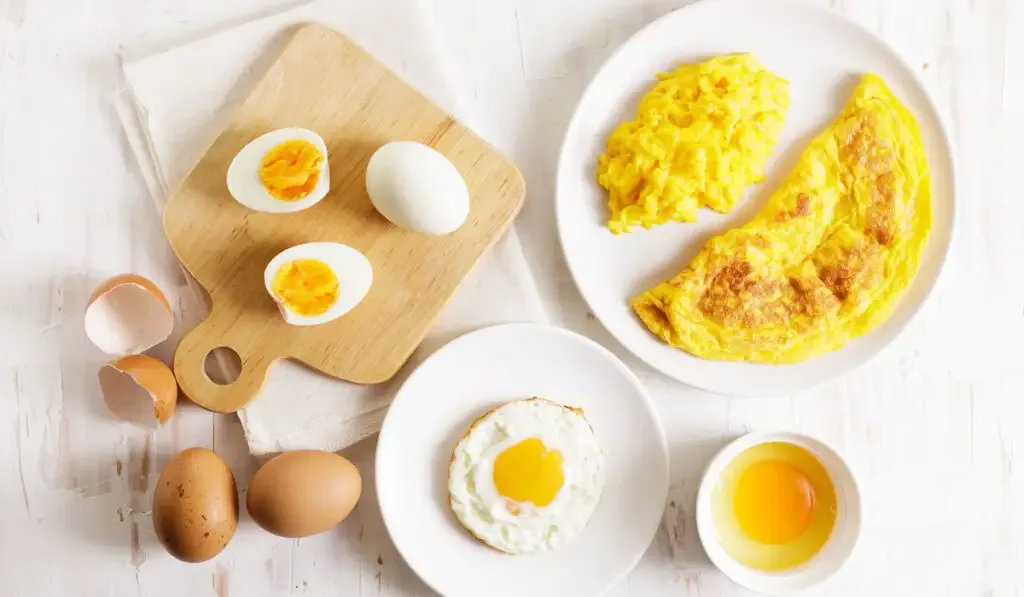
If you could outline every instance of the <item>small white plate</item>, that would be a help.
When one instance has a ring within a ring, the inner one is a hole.
[[[657,532],[667,497],[669,478],[666,440],[649,396],[631,371],[604,348],[586,338],[558,328],[528,324],[510,324],[488,328],[462,336],[434,353],[413,373],[398,392],[382,426],[376,453],[376,484],[382,515],[394,543],[411,568],[434,590],[447,597],[597,596],[633,569]],[[447,488],[449,461],[455,444],[476,418],[504,402],[536,396],[583,409],[605,453],[606,486],[588,527],[571,542],[554,551],[535,555],[510,556],[484,545],[466,533],[449,508]]]
[[[744,435],[730,443],[717,453],[706,469],[698,491],[696,514],[698,534],[707,554],[717,568],[737,584],[755,592],[772,595],[786,595],[805,590],[822,583],[841,569],[849,559],[859,538],[862,523],[860,490],[853,472],[838,452],[819,440],[801,434],[784,432],[758,432]],[[800,446],[815,456],[829,474],[836,491],[836,521],[828,541],[812,559],[795,569],[779,572],[763,572],[749,568],[733,559],[721,546],[712,513],[712,495],[724,468],[742,452],[754,446],[769,442],[783,442]]]
[[[557,180],[557,223],[567,263],[582,295],[598,319],[627,348],[656,369],[683,382],[715,392],[746,396],[771,396],[791,393],[840,375],[867,361],[895,338],[917,312],[936,282],[951,240],[954,217],[955,178],[952,150],[937,110],[915,74],[879,37],[835,12],[785,0],[704,0],[663,17],[636,34],[610,58],[587,88],[568,129],[561,152]],[[809,139],[821,131],[841,111],[861,74],[878,73],[915,116],[920,126],[932,176],[933,229],[917,275],[887,323],[833,353],[797,365],[775,366],[702,360],[663,343],[647,330],[628,306],[628,299],[681,271],[709,237],[745,223],[757,212],[800,156]],[[750,190],[747,197],[728,216],[701,209],[696,224],[672,223],[615,237],[607,230],[607,193],[596,184],[596,161],[611,130],[619,123],[633,118],[640,97],[652,86],[655,75],[679,64],[737,52],[753,52],[768,68],[790,81],[791,105],[775,155],[767,163],[768,180]]]

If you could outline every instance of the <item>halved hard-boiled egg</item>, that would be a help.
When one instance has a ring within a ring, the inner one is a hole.
[[[327,147],[323,139],[315,131],[299,128],[285,128],[266,133],[247,144],[232,161],[227,173],[227,186],[230,193],[239,203],[253,210],[272,213],[285,213],[296,212],[312,206],[325,197],[330,187]]]
[[[596,508],[604,485],[603,452],[582,411],[538,398],[507,403],[489,412],[475,422],[453,450],[449,474],[449,502],[459,521],[479,540],[496,549],[512,554],[521,554],[551,550],[568,542],[582,532]]]
[[[355,308],[367,294],[372,284],[372,266],[366,257],[356,249],[343,244],[328,242],[315,242],[295,246],[280,253],[269,263],[265,271],[265,281],[266,289],[278,306],[283,317],[287,323],[300,326],[316,325],[334,320]]]

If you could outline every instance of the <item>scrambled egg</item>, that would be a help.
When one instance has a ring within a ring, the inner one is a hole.
[[[919,130],[913,116],[891,93],[879,77],[865,74],[838,118],[808,146],[795,168],[752,222],[710,240],[683,272],[631,301],[635,311],[651,331],[670,344],[703,358],[771,363],[794,363],[834,350],[886,320],[899,297],[915,275],[931,229],[930,179]]]
[[[607,224],[613,233],[628,232],[631,226],[641,225],[647,228],[670,221],[691,223],[702,205],[726,214],[740,198],[747,187],[764,179],[763,166],[777,143],[789,104],[788,82],[764,68],[750,53],[715,58],[702,63],[683,65],[670,74],[659,75],[660,82],[641,100],[636,120],[619,125],[607,140],[606,154],[600,157],[597,173],[599,184],[610,192],[611,220]]]

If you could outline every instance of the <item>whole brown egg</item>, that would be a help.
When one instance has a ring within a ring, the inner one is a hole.
[[[154,491],[152,513],[154,526],[157,537],[170,554],[184,562],[202,562],[210,559],[222,552],[234,535],[238,521],[238,496],[234,476],[224,461],[212,451],[204,448],[191,448],[183,451],[170,460],[161,473]]]
[[[254,475],[249,486],[246,501],[247,509],[253,520],[268,532],[285,537],[303,537],[323,532],[345,519],[355,506],[361,493],[361,478],[358,470],[350,461],[335,453],[313,450],[300,450],[282,454],[268,461]]]

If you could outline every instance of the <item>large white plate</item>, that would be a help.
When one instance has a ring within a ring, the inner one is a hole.
[[[705,0],[665,16],[636,34],[609,59],[585,91],[567,132],[561,152],[557,181],[557,218],[560,237],[569,268],[583,296],[598,319],[626,347],[650,365],[676,379],[707,390],[734,395],[780,395],[819,383],[862,364],[897,336],[924,302],[937,278],[951,240],[954,212],[955,177],[951,146],[937,111],[917,76],[880,38],[832,11],[781,0]],[[934,227],[917,276],[886,323],[835,352],[800,364],[779,366],[707,361],[664,344],[648,331],[628,306],[628,299],[679,272],[709,237],[745,223],[757,212],[797,160],[808,140],[822,130],[840,111],[862,73],[878,73],[916,117],[921,129],[932,177]],[[697,224],[672,224],[613,237],[604,224],[608,220],[607,195],[596,183],[596,162],[609,132],[621,121],[633,118],[640,97],[652,84],[654,75],[682,63],[745,50],[754,53],[768,68],[790,81],[791,105],[778,147],[767,165],[768,179],[748,192],[748,196],[727,216],[701,209]]]
[[[667,443],[649,397],[635,376],[604,347],[566,330],[530,324],[509,324],[472,332],[445,346],[420,365],[397,393],[381,429],[376,456],[376,483],[382,515],[394,543],[412,569],[436,591],[447,597],[593,596],[601,594],[634,566],[655,536],[669,491]],[[606,486],[590,523],[580,536],[556,551],[536,555],[510,556],[481,544],[464,531],[449,509],[447,490],[448,464],[455,444],[475,419],[503,402],[536,396],[583,409],[605,453]]]

